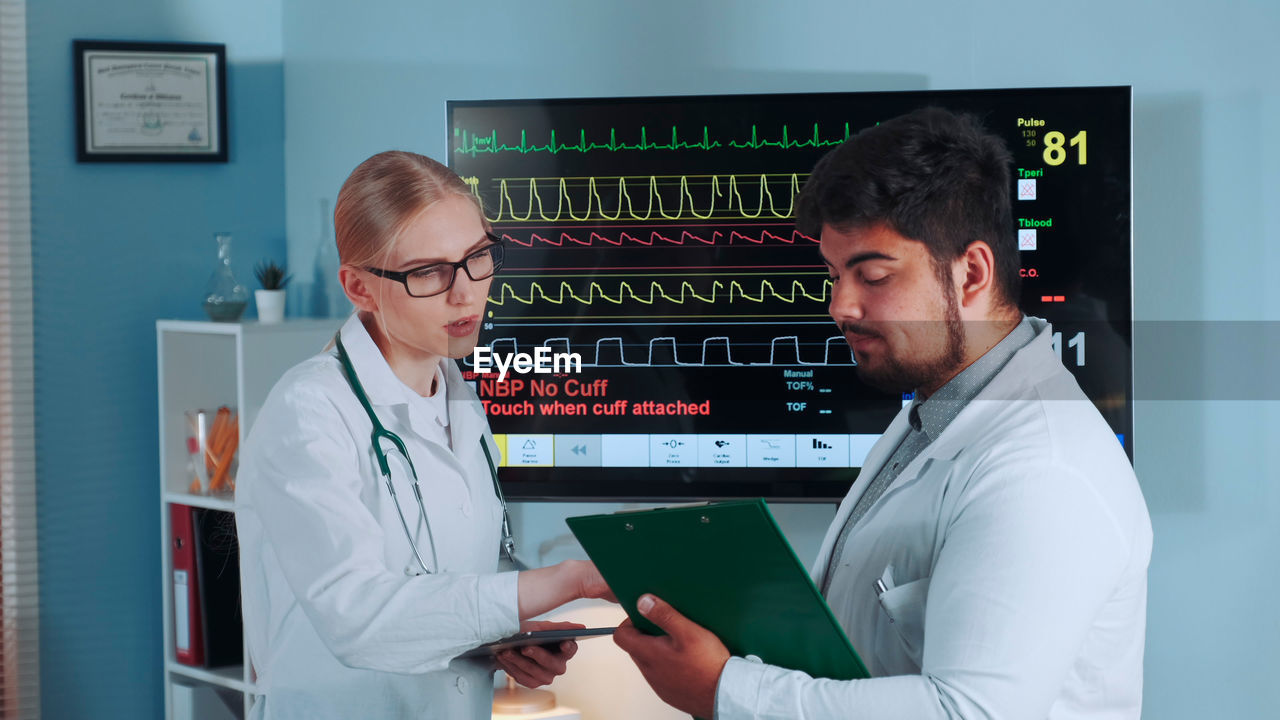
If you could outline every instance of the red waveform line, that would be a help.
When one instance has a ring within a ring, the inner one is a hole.
[[[561,232],[558,238],[554,239],[533,232],[527,241],[506,233],[502,234],[503,239],[524,247],[533,247],[536,242],[558,247],[564,246],[566,242],[582,246],[592,246],[598,241],[619,247],[626,242],[647,246],[654,246],[655,242],[661,241],[673,245],[685,245],[691,241],[695,241],[704,245],[716,245],[726,238],[725,232],[713,231],[710,238],[684,230],[678,240],[653,230],[647,240],[630,234],[624,231],[615,239],[607,237],[593,231],[588,239],[584,240],[567,232]],[[818,240],[794,229],[789,237],[775,234],[763,229],[759,237],[752,237],[737,231],[731,231],[727,236],[727,245],[739,242],[761,245],[768,241],[792,245],[799,241],[806,241],[817,244]]]
[[[653,245],[655,236],[659,234],[655,232],[650,234],[650,239],[647,241],[632,236],[625,232],[622,232],[616,244],[621,245],[624,240],[630,240],[639,244],[651,246]]]
[[[650,221],[640,221],[632,223],[610,221],[607,228],[639,228],[643,229],[664,228],[713,228],[725,226],[725,222],[681,222],[661,223]],[[527,223],[521,223],[518,227],[522,230],[557,230],[567,226],[571,230],[577,224],[565,221],[543,225]],[[794,222],[782,222],[754,221],[745,219],[734,223],[735,226],[768,227],[776,227],[790,229],[794,227]]]

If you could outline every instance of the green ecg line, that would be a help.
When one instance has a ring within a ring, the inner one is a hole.
[[[458,142],[456,152],[466,155],[493,154],[511,152],[525,154],[541,152],[556,154],[563,152],[621,151],[680,150],[710,150],[723,148],[758,150],[763,148],[790,149],[823,148],[839,145],[851,136],[849,123],[845,122],[842,136],[834,139],[824,139],[821,135],[818,122],[813,125],[811,137],[793,138],[788,125],[782,125],[780,139],[761,138],[758,126],[753,123],[749,140],[731,139],[724,143],[711,137],[708,126],[703,126],[700,138],[695,140],[681,139],[678,126],[671,126],[670,140],[666,143],[650,140],[647,126],[641,126],[638,142],[618,141],[616,128],[610,128],[608,142],[588,141],[584,128],[579,131],[576,144],[558,141],[556,131],[551,129],[549,140],[544,144],[530,144],[527,130],[521,130],[518,145],[499,141],[496,129],[487,134],[477,134],[461,128],[453,129]]]

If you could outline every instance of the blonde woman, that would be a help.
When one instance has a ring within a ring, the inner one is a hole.
[[[531,627],[521,622],[574,599],[609,595],[593,565],[575,561],[528,571],[497,572],[500,552],[509,551],[510,536],[496,478],[497,451],[480,404],[452,360],[472,353],[493,274],[502,266],[503,252],[467,187],[448,168],[428,158],[407,152],[384,152],[362,162],[345,182],[335,206],[335,226],[343,289],[357,310],[340,330],[333,347],[290,370],[272,389],[249,435],[239,469],[236,501],[245,625],[258,688],[252,718],[424,718],[453,720],[490,717],[493,663],[457,657],[461,652]],[[519,682],[532,687],[552,681],[577,649],[570,640],[553,652],[537,647],[501,653],[498,664]]]

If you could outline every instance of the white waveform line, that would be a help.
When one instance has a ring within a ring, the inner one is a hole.
[[[824,359],[829,359],[831,352],[831,343],[836,343],[839,349],[837,353],[841,350],[848,354],[849,360],[848,365],[856,366],[857,364],[847,340],[844,336],[832,336],[827,339],[824,349]],[[837,365],[843,365],[847,363],[833,363]]]
[[[824,345],[824,361],[820,363],[806,362],[800,358],[799,340],[798,336],[775,337],[770,344],[770,360],[766,363],[753,363],[753,365],[774,365],[776,358],[776,350],[777,346],[780,341],[790,341],[794,349],[797,362],[802,365],[825,365],[828,358],[826,350],[828,346]]]
[[[834,366],[857,365],[843,336],[831,336],[823,342],[823,360],[818,362],[801,359],[799,336],[774,337],[770,342],[769,361],[748,363],[733,360],[732,340],[727,336],[706,337],[701,344],[701,361],[693,362],[680,359],[679,344],[674,336],[654,337],[647,342],[647,360],[643,362],[628,361],[626,357],[626,344],[621,336],[597,339],[594,346],[595,358],[593,363],[583,358],[582,367],[662,367],[666,366],[695,367],[752,366],[772,366],[777,364],[780,346],[794,351],[795,362],[790,364],[813,366]],[[501,352],[514,354],[520,352],[519,338],[505,337],[491,340],[487,346],[495,353]],[[569,337],[546,338],[541,345],[550,348],[552,352],[572,352],[572,343]],[[724,348],[725,362],[708,362],[708,349],[713,346]],[[609,349],[616,347],[618,362],[601,363],[602,349]],[[670,363],[654,362],[655,349],[670,350]],[[472,365],[471,356],[463,358],[464,365]],[[847,361],[842,361],[841,350],[849,355]],[[833,342],[837,347],[834,360],[832,348]]]

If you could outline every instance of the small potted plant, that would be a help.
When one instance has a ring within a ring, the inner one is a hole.
[[[259,321],[263,323],[278,323],[283,321],[286,295],[285,288],[292,276],[286,274],[285,266],[278,265],[272,261],[266,261],[255,265],[254,273],[263,289],[255,290],[255,300],[257,305]]]

